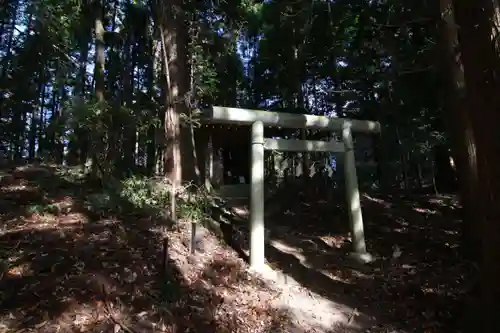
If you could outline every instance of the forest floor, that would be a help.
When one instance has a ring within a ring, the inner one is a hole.
[[[97,213],[91,200],[96,188],[64,176],[58,168],[45,166],[26,166],[4,170],[0,178],[0,332],[298,332],[457,332],[457,317],[461,316],[460,301],[473,272],[472,266],[460,258],[458,248],[458,205],[452,196],[423,195],[408,197],[397,195],[364,195],[363,208],[369,250],[379,259],[370,265],[358,266],[347,260],[348,237],[346,232],[345,211],[330,202],[309,195],[307,200],[285,200],[267,217],[269,238],[266,255],[270,266],[281,274],[273,281],[250,272],[244,259],[248,243],[248,233],[245,226],[236,224],[224,241],[203,227],[199,227],[196,255],[189,255],[190,224],[181,222],[174,226],[144,211],[125,210],[121,213]],[[239,215],[245,215],[245,207],[239,207]],[[166,262],[164,249],[169,250]]]

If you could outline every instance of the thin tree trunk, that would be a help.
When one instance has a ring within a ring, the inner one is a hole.
[[[5,49],[6,53],[2,61],[2,66],[0,66],[0,82],[4,82],[4,81],[7,76],[7,72],[10,67],[11,69],[10,63],[12,56],[14,37],[14,33],[16,28],[17,22],[17,16],[18,12],[17,12],[19,1],[15,1],[13,7],[13,13],[10,26],[8,37]],[[2,118],[2,114],[3,108],[0,108],[0,119]],[[31,21],[31,16],[30,19]]]
[[[91,30],[91,24],[87,24],[87,22],[82,22],[84,34],[88,34],[89,38],[85,37],[80,47],[80,57],[78,74],[76,82],[76,96],[79,97],[82,102],[85,101],[85,97],[87,82],[87,70],[89,51],[89,45]],[[75,136],[69,143],[69,154],[68,161],[71,165],[79,163],[84,166],[88,156],[88,149],[90,146],[87,130],[77,127],[75,130]]]
[[[96,56],[94,76],[95,78],[95,95],[98,102],[103,103],[105,100],[104,92],[105,88],[104,72],[105,68],[105,52],[104,31],[105,33],[103,22],[103,10],[102,6],[99,2],[98,4],[96,4],[94,28],[95,30],[95,34]]]
[[[105,78],[104,74],[105,66],[105,49],[103,17],[104,16],[102,3],[98,0],[95,4],[94,20],[95,40],[96,49],[94,74],[95,86],[95,97],[100,107],[104,107],[105,97],[104,93],[105,87]],[[100,128],[92,133],[91,133],[90,138],[91,146],[93,146],[91,155],[92,161],[92,167],[91,172],[93,176],[97,176],[98,172],[99,154],[104,155],[105,159],[107,150],[106,141],[106,136],[101,137],[100,133],[93,133],[101,130]],[[101,165],[101,173],[105,173],[109,171],[107,166]],[[104,177],[107,175],[103,174],[100,176]]]
[[[405,150],[400,134],[399,125],[396,125],[396,133],[400,157],[401,173],[403,178],[404,190],[407,191],[409,190],[409,181],[408,177],[407,160],[407,155],[404,150]]]
[[[46,135],[46,129],[45,131],[46,125],[46,120],[45,97],[45,93],[46,85],[42,83],[42,88],[40,94],[40,117],[37,130],[38,142],[38,148],[36,154],[38,158],[45,158],[45,154],[47,150],[47,146],[48,142]]]
[[[132,108],[133,95],[134,91],[134,81],[135,57],[131,54],[135,53],[134,40],[134,36],[132,31],[129,31],[126,39],[124,50],[124,61],[125,67],[122,74],[123,90],[123,102],[127,108]],[[135,166],[136,131],[134,121],[132,117],[126,117],[126,121],[122,124],[123,130],[122,134],[123,136],[123,166],[124,170],[129,170]]]
[[[156,129],[154,125],[150,125],[147,132],[146,162],[147,175],[151,175],[155,174],[156,149],[157,145],[156,134]],[[154,40],[149,36],[150,40],[148,40],[148,48],[150,53],[150,57],[148,62],[146,78],[146,83],[145,83],[148,93],[152,98],[156,97],[154,86],[154,81],[156,65],[156,49],[154,46]]]
[[[57,107],[57,117],[55,135],[55,161],[60,164],[65,162],[65,148],[66,146],[64,138],[65,137],[64,132],[64,128],[60,122],[63,117],[63,104],[67,99],[67,94],[64,86],[61,85],[58,96]]]
[[[424,186],[424,182],[423,178],[422,169],[421,159],[417,157],[414,157],[413,162],[414,160],[414,164],[416,171],[417,183],[420,190],[422,190]],[[415,153],[414,156],[416,155]]]
[[[29,141],[28,158],[31,162],[35,159],[36,155],[36,148],[38,142],[39,151],[40,149],[41,136],[39,136],[37,141],[38,128],[41,126],[40,122],[42,121],[43,103],[44,105],[43,97],[45,86],[41,82],[41,76],[39,76],[38,79],[40,81],[38,85],[38,93],[37,95],[38,103],[35,104],[31,114],[31,122],[30,126]]]

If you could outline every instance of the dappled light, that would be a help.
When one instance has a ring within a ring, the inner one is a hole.
[[[500,332],[500,223],[500,139],[498,127],[500,120],[499,1],[384,1],[246,0],[242,1],[0,0],[0,333],[154,333],[449,333]]]
[[[231,327],[257,327],[272,327],[286,331],[292,326],[323,331],[347,324],[352,330],[382,325],[405,331],[412,327],[439,327],[452,319],[463,281],[471,274],[470,266],[459,263],[457,254],[458,242],[452,198],[442,199],[425,195],[411,200],[364,193],[362,203],[366,216],[368,247],[378,260],[368,266],[358,266],[346,256],[350,249],[351,238],[347,228],[347,216],[341,205],[335,207],[323,200],[277,197],[266,204],[281,207],[266,214],[266,260],[275,273],[265,273],[262,281],[247,270],[249,244],[249,228],[241,222],[248,218],[248,206],[242,203],[231,206],[226,214],[232,222],[232,230],[222,228],[221,240],[199,225],[196,255],[191,255],[188,224],[171,225],[132,195],[133,205],[118,204],[112,191],[104,195],[81,179],[66,174],[64,170],[46,168],[43,178],[30,178],[28,170],[14,175],[9,183],[23,183],[23,187],[2,187],[2,223],[4,230],[1,235],[3,272],[0,287],[3,314],[10,329],[28,327],[78,327],[83,330],[98,327],[126,327],[150,331],[161,326],[168,332],[191,327],[222,330]],[[88,198],[94,194],[111,201],[88,205]],[[125,182],[137,190],[145,186],[137,180]],[[168,239],[167,260],[163,248],[165,235]],[[179,320],[189,313],[190,321]],[[9,210],[17,206],[16,216]]]
[[[237,326],[239,331],[279,332],[293,326],[287,311],[272,305],[280,291],[248,273],[242,260],[231,251],[218,244],[218,240],[206,232],[202,236],[204,250],[195,256],[190,256],[186,241],[189,241],[188,225],[180,224],[168,233],[168,260],[163,263],[162,240],[165,236],[165,227],[157,228],[154,224],[163,221],[148,218],[137,209],[134,215],[120,214],[111,210],[107,216],[93,214],[79,205],[85,198],[67,193],[83,191],[82,184],[76,180],[66,179],[56,170],[50,170],[46,176],[48,183],[61,185],[47,188],[40,184],[37,189],[50,204],[46,204],[20,192],[13,202],[11,196],[1,196],[2,202],[8,199],[9,205],[15,203],[29,211],[33,205],[54,206],[50,213],[34,213],[18,219],[24,219],[22,224],[4,225],[5,229],[0,235],[2,270],[0,286],[2,326],[8,330],[28,329],[97,331],[111,329],[138,332],[182,332],[192,328],[221,332],[232,332]],[[10,206],[2,205],[2,223],[8,222],[3,219]],[[29,184],[36,180],[21,179]],[[85,193],[98,189],[86,188]],[[54,198],[64,198],[61,202]]]
[[[368,248],[378,260],[367,266],[360,266],[350,260],[346,255],[350,250],[351,237],[345,227],[348,223],[346,213],[340,204],[337,208],[310,195],[308,197],[279,195],[266,204],[273,213],[266,215],[266,226],[268,233],[266,256],[269,266],[278,272],[275,279],[285,284],[297,284],[321,298],[342,304],[358,311],[361,317],[373,318],[380,322],[392,323],[393,327],[405,331],[415,327],[438,329],[455,321],[456,312],[460,302],[464,284],[474,271],[471,265],[463,262],[458,252],[459,244],[456,215],[451,207],[457,203],[450,198],[446,203],[437,196],[424,195],[398,199],[395,195],[385,196],[379,193],[364,193],[362,203],[365,216]],[[244,254],[249,247],[246,225],[233,220],[232,246],[241,247]],[[245,206],[235,204],[234,208],[240,216]],[[431,214],[427,211],[440,212]]]

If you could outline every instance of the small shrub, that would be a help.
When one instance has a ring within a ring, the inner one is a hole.
[[[126,200],[132,204],[135,208],[144,209],[152,209],[158,211],[165,211],[170,205],[171,188],[169,184],[153,179],[142,177],[133,176],[121,182],[121,187],[119,193],[121,198]],[[176,190],[177,216],[182,219],[190,221],[199,221],[205,218],[210,208],[211,200],[209,193],[203,187],[199,187],[192,185],[188,185]]]
[[[164,209],[168,205],[170,194],[168,188],[164,188],[157,186],[153,186],[151,179],[144,177],[133,176],[121,182],[119,194],[121,198],[125,199],[131,203],[134,206],[139,209],[150,208]]]
[[[59,213],[59,209],[56,204],[55,206],[54,204],[40,205],[36,204],[38,205],[33,205],[29,206],[27,210],[29,214],[42,214],[46,213],[56,215]]]
[[[87,208],[98,214],[113,213],[135,212],[140,211],[150,214],[163,214],[169,210],[170,204],[171,188],[169,184],[157,179],[139,176],[132,176],[121,181],[117,181],[109,182],[106,187],[105,192],[91,195],[87,198],[86,203]],[[212,199],[210,195],[204,187],[197,187],[192,185],[188,185],[176,190],[176,201],[177,216],[181,219],[191,222],[197,222],[206,218],[210,210]]]
[[[179,196],[177,208],[178,208],[178,216],[183,219],[187,220],[191,222],[198,222],[206,219],[209,214],[213,199],[209,192],[208,192],[204,186],[189,185],[185,187]]]
[[[95,213],[100,215],[104,215],[113,212],[121,212],[120,206],[121,207],[119,203],[108,193],[102,193],[97,193],[89,195],[85,201],[85,208]]]

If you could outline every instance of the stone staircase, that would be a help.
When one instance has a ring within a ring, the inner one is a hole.
[[[215,193],[214,207],[221,212],[223,218],[227,218],[232,220],[236,219],[242,222],[248,218],[249,210],[250,184],[239,184],[235,185],[225,185],[216,190]]]
[[[244,202],[248,202],[250,195],[250,184],[237,184],[235,185],[222,185],[219,189],[215,190],[216,195],[227,200],[232,200]]]

